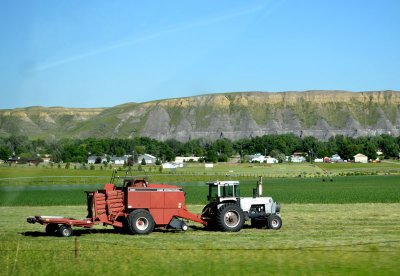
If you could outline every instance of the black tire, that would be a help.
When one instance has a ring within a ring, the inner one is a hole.
[[[129,215],[128,220],[128,225],[130,230],[132,234],[147,234],[151,233],[154,229],[155,224],[154,220],[151,215],[147,210],[141,209],[140,209],[132,211]]]
[[[58,228],[58,232],[59,236],[64,237],[68,237],[72,236],[73,232],[72,228],[70,227],[72,226],[66,225],[62,225]]]
[[[207,222],[207,225],[205,227],[206,230],[212,231],[216,230],[216,218],[217,205],[214,203],[209,203],[203,208],[202,213],[202,219]]]
[[[267,220],[265,219],[251,219],[251,226],[255,228],[262,228],[267,226]]]
[[[45,228],[45,232],[49,235],[56,235],[58,231],[59,228],[57,224],[51,223],[52,224],[47,224]]]
[[[229,203],[222,205],[220,209],[218,210],[216,218],[216,222],[219,230],[229,232],[235,232],[240,231],[243,226],[244,222],[244,215],[242,210],[239,205],[232,203]]]
[[[269,229],[277,230],[281,228],[282,224],[282,222],[281,218],[277,215],[270,215],[268,218],[267,225]]]

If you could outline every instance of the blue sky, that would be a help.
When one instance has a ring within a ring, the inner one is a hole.
[[[380,90],[400,90],[400,1],[337,0],[327,1],[308,0],[242,1],[227,0],[217,1],[88,1],[2,1],[0,5],[0,109],[32,106],[107,107],[129,102],[139,102],[212,93],[242,91],[296,91],[322,89],[361,91]]]

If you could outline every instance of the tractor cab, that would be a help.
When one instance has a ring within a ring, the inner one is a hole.
[[[207,183],[209,187],[209,192],[207,198],[209,202],[218,203],[226,201],[236,201],[239,199],[240,195],[239,182],[237,181],[219,181],[215,182],[209,182]]]

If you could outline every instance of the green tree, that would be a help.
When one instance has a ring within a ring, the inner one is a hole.
[[[8,147],[4,146],[0,146],[0,159],[4,160],[8,160],[9,157],[11,157],[12,153],[10,149]]]

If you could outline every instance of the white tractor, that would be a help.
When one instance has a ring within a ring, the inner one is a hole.
[[[280,229],[282,225],[282,221],[280,213],[280,205],[270,197],[262,197],[262,178],[260,177],[257,183],[257,188],[253,189],[253,197],[240,197],[239,181],[220,181],[207,183],[209,187],[208,199],[209,203],[203,208],[201,218],[207,222],[207,228],[211,230],[228,231],[233,232],[241,230],[246,220],[250,220],[253,227],[261,228],[264,227],[276,230]]]

